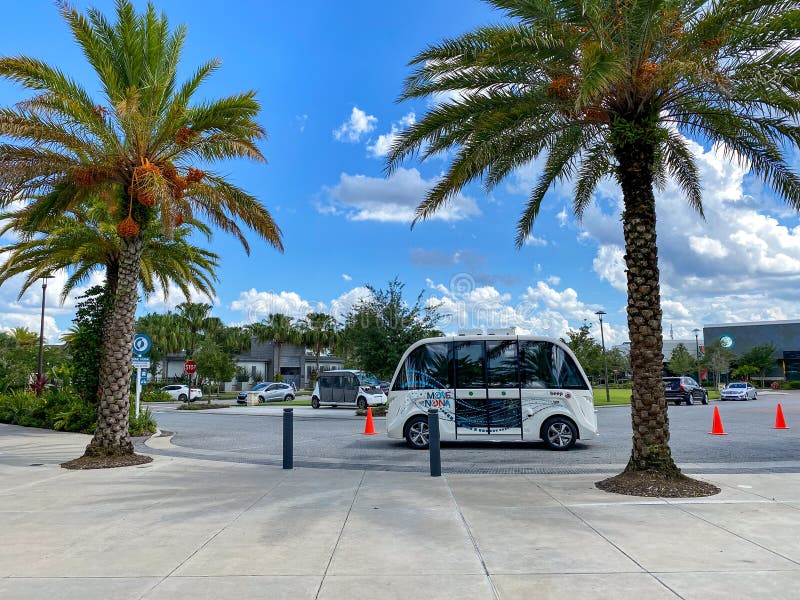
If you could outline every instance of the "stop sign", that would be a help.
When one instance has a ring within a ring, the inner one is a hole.
[[[187,360],[184,365],[184,372],[190,375],[195,373],[197,368],[196,363],[195,361],[191,360]]]

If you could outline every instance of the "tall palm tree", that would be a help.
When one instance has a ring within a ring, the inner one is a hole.
[[[19,236],[17,241],[1,248],[0,252],[9,252],[8,257],[0,267],[0,285],[12,277],[24,273],[28,274],[20,289],[19,297],[44,275],[62,270],[70,274],[64,285],[61,296],[62,303],[76,287],[85,283],[94,270],[105,269],[106,289],[113,294],[116,289],[119,269],[121,240],[107,206],[98,200],[87,206],[78,206],[68,215],[58,215],[32,230],[25,210],[1,214],[0,236],[12,230]],[[159,287],[167,298],[171,281],[188,297],[192,287],[210,297],[214,294],[215,269],[218,265],[218,254],[191,244],[192,227],[210,238],[210,230],[206,225],[196,222],[175,228],[169,235],[165,235],[159,223],[153,221],[142,232],[143,246],[139,282],[145,297],[152,295]]]
[[[191,358],[197,346],[198,337],[208,329],[214,329],[217,325],[214,318],[209,315],[212,308],[211,304],[201,303],[184,302],[177,306],[177,325],[182,331],[186,341],[186,350],[187,358]]]
[[[15,327],[10,329],[10,334],[18,347],[28,346],[32,346],[38,343],[39,339],[39,335],[25,327]]]
[[[168,312],[164,314],[152,313],[145,315],[137,320],[136,331],[147,334],[151,339],[153,347],[157,349],[162,358],[162,366],[161,377],[165,380],[168,374],[168,356],[181,351],[187,344],[187,337],[178,316],[174,313]]]
[[[282,381],[280,369],[281,365],[281,354],[283,345],[287,343],[293,344],[302,342],[300,333],[293,323],[293,318],[287,315],[279,313],[269,314],[262,322],[250,325],[250,330],[259,343],[263,343],[272,342],[276,350],[276,363],[274,367],[275,381]]]
[[[236,236],[248,251],[250,246],[236,221],[243,223],[271,245],[282,250],[280,231],[261,202],[225,179],[221,174],[197,168],[198,164],[227,159],[246,158],[264,161],[257,144],[265,132],[255,120],[260,108],[253,91],[195,104],[191,101],[199,86],[220,64],[216,59],[201,66],[181,85],[175,79],[187,29],[181,26],[171,30],[165,15],[159,15],[151,4],[139,15],[129,0],[116,0],[116,22],[111,22],[95,8],[83,14],[63,3],[59,10],[99,80],[102,93],[95,99],[83,86],[56,68],[26,56],[0,58],[0,75],[32,92],[32,96],[17,106],[0,110],[0,133],[8,142],[0,144],[0,206],[21,199],[34,225],[100,197],[106,202],[117,223],[120,245],[118,284],[104,337],[100,381],[100,403],[96,433],[86,452],[87,456],[133,453],[128,424],[132,345],[143,242],[142,231],[158,220],[167,234],[183,219],[200,219]]]
[[[407,80],[401,99],[435,96],[439,103],[398,137],[387,159],[389,172],[415,153],[426,158],[451,149],[453,158],[445,174],[416,209],[416,220],[424,220],[443,207],[468,183],[479,179],[490,190],[516,169],[543,155],[544,167],[516,226],[518,247],[529,235],[546,194],[557,181],[574,181],[574,210],[579,219],[592,200],[597,183],[608,175],[617,181],[624,197],[623,226],[628,294],[628,325],[631,343],[633,449],[626,469],[627,481],[652,475],[664,480],[664,494],[686,483],[671,457],[667,412],[662,383],[662,332],[654,191],[672,177],[683,190],[690,206],[702,216],[701,184],[697,165],[684,135],[694,136],[704,143],[718,143],[747,164],[793,208],[800,208],[800,181],[787,162],[787,152],[800,146],[800,80],[797,76],[800,52],[794,42],[800,35],[798,1],[751,0],[488,0],[489,4],[504,11],[509,20],[428,47],[411,60],[415,70]],[[624,477],[606,485],[623,485]]]
[[[298,323],[298,328],[300,332],[303,343],[309,345],[314,348],[316,361],[316,372],[318,376],[320,372],[320,359],[321,351],[326,348],[332,348],[336,342],[337,338],[337,322],[332,316],[326,313],[316,312],[307,314],[305,318]]]

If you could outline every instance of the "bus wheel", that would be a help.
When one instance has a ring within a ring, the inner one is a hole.
[[[315,396],[313,396],[311,401],[311,405],[313,409],[317,409],[320,407],[320,403],[319,399]]]
[[[357,401],[357,408],[361,410],[366,410],[367,408],[367,402],[365,398],[363,397],[359,397]]]
[[[549,449],[554,450],[567,450],[573,447],[577,439],[577,430],[574,424],[566,418],[557,416],[549,419],[542,425],[542,438]]]
[[[405,429],[405,437],[407,442],[412,448],[422,450],[427,449],[429,445],[429,434],[428,421],[426,416],[416,416],[407,423]]]

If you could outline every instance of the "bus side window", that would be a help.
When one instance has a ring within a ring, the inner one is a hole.
[[[485,359],[485,349],[483,341],[466,341],[455,343],[456,369],[456,383],[455,387],[459,389],[480,389],[486,387]]]
[[[571,357],[560,347],[560,346],[553,344],[552,355],[553,373],[555,377],[557,387],[561,389],[588,389],[586,384],[580,374],[579,370]]]
[[[518,369],[518,357],[517,344],[516,340],[507,340],[502,342],[498,341],[486,342],[487,378],[487,383],[489,388],[515,388],[519,386]]]
[[[452,343],[429,343],[416,348],[406,359],[394,384],[393,390],[442,389],[452,388]]]
[[[557,387],[553,372],[551,361],[551,343],[540,341],[521,341],[519,347],[521,388],[553,389]]]

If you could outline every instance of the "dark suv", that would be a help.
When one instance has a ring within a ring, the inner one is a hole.
[[[708,393],[693,379],[689,377],[684,376],[680,377],[664,377],[665,395],[667,402],[673,402],[677,405],[684,401],[688,405],[693,404],[695,400],[699,400],[704,404],[708,404]]]

